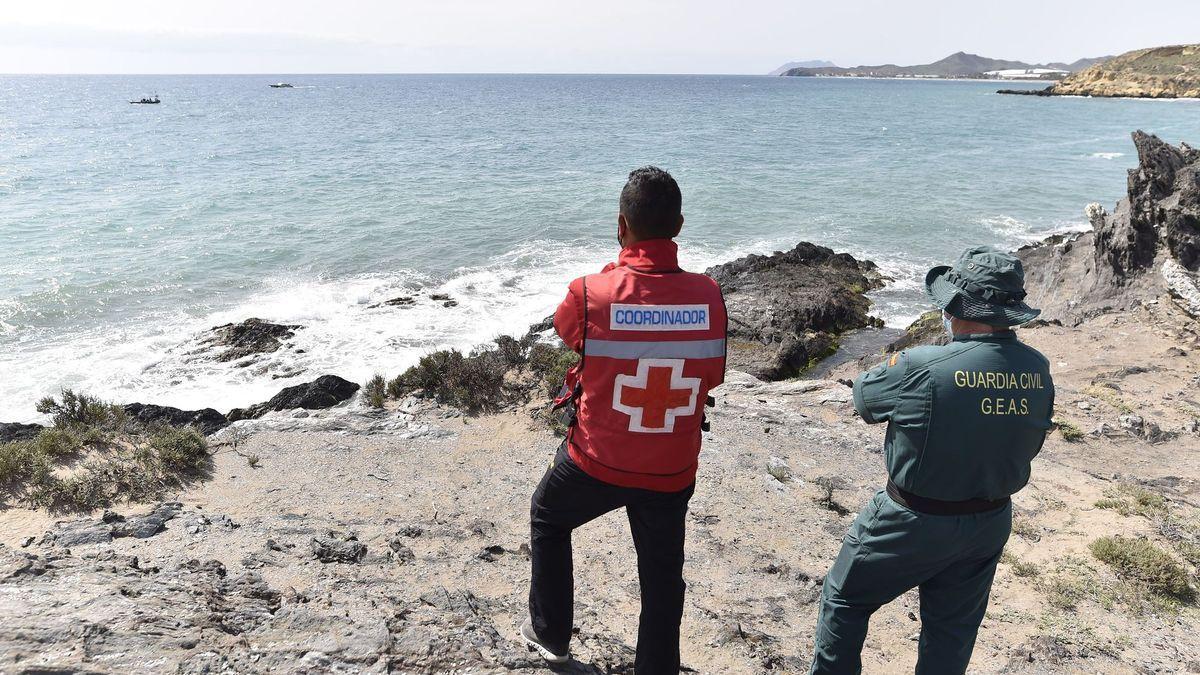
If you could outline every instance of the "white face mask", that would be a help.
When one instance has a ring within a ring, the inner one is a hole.
[[[953,340],[954,335],[952,327],[952,317],[943,310],[942,313],[942,321],[943,327],[947,335]]]

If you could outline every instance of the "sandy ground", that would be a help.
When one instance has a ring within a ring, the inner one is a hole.
[[[190,608],[130,603],[120,581],[95,572],[62,574],[47,582],[17,574],[0,583],[0,673],[36,666],[65,666],[102,672],[242,672],[265,669],[340,672],[544,671],[516,642],[528,581],[528,499],[559,442],[524,410],[473,419],[412,404],[377,415],[357,406],[297,418],[281,415],[221,433],[212,478],[175,495],[183,511],[157,536],[62,548],[29,541],[67,518],[12,507],[0,514],[0,543],[22,552],[70,561],[102,559],[108,552],[137,555],[141,567],[175,568],[188,560],[220,560],[232,576],[253,572],[282,595],[282,610],[250,630],[231,635],[180,619],[176,642],[144,636],[148,613],[189,615]],[[1058,390],[1058,416],[1091,433],[1074,443],[1054,432],[1034,467],[1032,483],[1015,498],[1017,527],[999,571],[970,671],[974,672],[1200,672],[1199,610],[1150,611],[1129,600],[1123,583],[1089,553],[1088,543],[1105,534],[1143,535],[1171,550],[1156,518],[1097,508],[1095,502],[1131,482],[1165,496],[1169,513],[1194,523],[1200,510],[1200,345],[1194,325],[1167,303],[1093,319],[1077,329],[1048,326],[1022,331],[1023,337],[1050,357]],[[735,373],[719,393],[689,519],[686,577],[689,585],[682,643],[684,665],[700,673],[802,672],[808,665],[820,583],[854,514],[885,481],[880,450],[883,429],[862,424],[852,412],[849,388],[828,379],[765,384]],[[638,588],[632,545],[623,513],[611,513],[575,534],[578,635],[569,672],[620,672],[629,666],[636,628]],[[436,593],[469,593],[476,622],[496,635],[458,664],[402,655],[411,646],[395,635],[459,624],[444,618],[420,619]],[[874,618],[863,655],[868,673],[912,672],[919,624],[915,591],[884,608]],[[313,558],[309,540],[330,530],[355,533],[369,552],[360,563],[322,563]],[[63,625],[89,620],[106,623],[109,639],[73,638]],[[288,609],[302,602],[321,630],[305,632]],[[403,527],[413,561],[392,553],[389,544]],[[834,505],[821,504],[819,478],[835,482]],[[1121,416],[1141,416],[1141,430],[1121,428]],[[1145,430],[1153,423],[1170,436],[1163,441]],[[130,504],[114,510],[135,515],[148,507]],[[766,469],[786,463],[781,481]],[[1061,588],[1078,590],[1064,604]]]

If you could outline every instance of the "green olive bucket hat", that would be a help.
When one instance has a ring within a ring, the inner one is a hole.
[[[1024,273],[1021,261],[1014,256],[990,246],[977,246],[966,250],[953,266],[936,266],[927,273],[925,281],[927,293],[935,305],[958,318],[998,326],[1014,326],[1030,321],[1040,314],[1042,310],[1032,308],[1025,304]]]

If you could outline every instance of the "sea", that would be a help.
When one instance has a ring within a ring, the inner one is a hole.
[[[267,399],[281,388],[330,372],[361,382],[377,372],[392,377],[432,349],[476,347],[501,334],[520,334],[554,309],[570,279],[614,260],[618,194],[630,169],[651,163],[670,170],[682,186],[686,222],[680,241],[683,266],[697,270],[750,253],[771,253],[807,240],[875,261],[893,282],[873,295],[873,314],[901,327],[927,308],[920,283],[925,270],[978,243],[1014,248],[1052,233],[1085,228],[1084,207],[1094,201],[1111,207],[1124,193],[1127,170],[1137,164],[1129,133],[1140,128],[1172,142],[1200,142],[1200,102],[998,96],[996,82],[719,76],[491,75],[262,76],[0,76],[0,421],[37,421],[36,400],[68,387],[116,401],[227,409]],[[197,358],[198,340],[212,327],[252,317],[300,325],[291,347],[249,366]],[[379,305],[399,295],[416,297],[413,307]],[[129,104],[153,93],[158,105]],[[448,307],[433,294],[449,294],[458,304]]]

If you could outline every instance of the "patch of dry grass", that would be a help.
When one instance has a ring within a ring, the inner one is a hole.
[[[1052,421],[1053,428],[1057,430],[1065,441],[1072,442],[1077,442],[1083,440],[1086,435],[1078,426],[1069,421],[1062,418],[1055,417]]]
[[[1135,484],[1127,483],[1121,483],[1114,489],[1108,490],[1105,497],[1095,502],[1095,506],[1102,509],[1114,510],[1123,516],[1140,515],[1147,517],[1153,517],[1164,514],[1166,510],[1166,500],[1164,496]]]
[[[1124,414],[1133,414],[1136,410],[1126,402],[1122,397],[1119,391],[1114,385],[1108,384],[1094,384],[1085,388],[1082,393],[1105,402],[1106,403]]]

